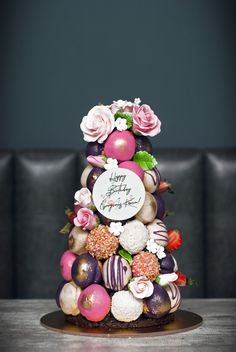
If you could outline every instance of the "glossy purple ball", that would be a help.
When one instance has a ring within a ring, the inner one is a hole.
[[[104,149],[104,145],[97,142],[90,142],[87,144],[86,151],[86,157],[90,155],[97,156],[97,155],[101,155]]]
[[[90,285],[94,283],[98,283],[102,280],[102,276],[101,271],[102,267],[100,263],[98,260],[88,253],[84,253],[84,254],[79,255],[73,264],[71,274],[72,272],[72,279],[76,285],[82,288],[83,289]]]
[[[98,178],[105,170],[97,167],[94,167],[90,172],[87,178],[86,184],[88,189],[92,192],[94,185]]]
[[[159,260],[160,268],[160,272],[161,274],[165,274],[172,273],[174,270],[175,263],[171,254],[166,251],[165,250],[166,257],[163,258]]]
[[[56,303],[59,308],[62,308],[60,307],[60,303],[59,299],[61,291],[64,286],[67,282],[68,281],[63,280],[58,286],[55,297]]]
[[[155,197],[157,204],[157,211],[156,218],[161,219],[159,220],[163,220],[165,216],[166,211],[165,204],[165,203],[162,197],[156,192],[154,192],[153,195]]]
[[[149,140],[146,136],[137,136],[135,137],[136,143],[136,148],[135,152],[142,151],[146,151],[151,154],[152,154],[153,149],[152,146],[151,142]]]
[[[165,289],[159,285],[155,283],[153,283],[154,289],[153,294],[149,297],[148,297],[143,300],[144,304],[144,313],[147,317],[154,318],[159,318],[165,315],[170,311],[171,307],[171,303],[168,295]]]

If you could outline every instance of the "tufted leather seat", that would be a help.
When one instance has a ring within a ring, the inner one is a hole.
[[[21,152],[13,154],[9,152],[0,152],[0,237],[1,241],[0,252],[0,297],[31,298],[43,298],[54,297],[56,287],[60,281],[59,264],[60,257],[67,245],[67,236],[59,235],[58,230],[65,224],[64,207],[72,205],[74,191],[80,187],[80,174],[86,163],[83,153],[67,152]],[[182,290],[184,297],[236,297],[236,269],[234,257],[236,250],[236,189],[235,185],[236,175],[236,150],[211,150],[204,153],[198,150],[172,149],[159,150],[155,151],[162,176],[172,183],[175,194],[165,194],[167,209],[174,212],[174,216],[167,217],[165,221],[169,228],[176,227],[182,229],[183,243],[181,249],[174,254],[179,264],[181,271],[197,279],[200,284],[196,287],[191,288],[187,287]]]

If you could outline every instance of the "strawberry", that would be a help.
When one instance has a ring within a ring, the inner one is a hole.
[[[178,279],[174,282],[177,286],[188,286],[197,285],[197,281],[188,277],[182,273],[180,272],[175,273],[178,275]]]
[[[173,251],[178,249],[182,243],[182,237],[180,231],[176,229],[172,230],[168,230],[168,243],[166,247],[166,250],[170,252],[174,252]]]
[[[163,179],[160,183],[160,184],[157,190],[158,193],[162,193],[166,191],[168,191],[170,193],[174,193],[171,187],[171,185],[168,181],[164,180]]]
[[[66,208],[65,211],[65,213],[67,217],[70,224],[74,224],[74,218],[76,217],[76,213],[69,208]]]

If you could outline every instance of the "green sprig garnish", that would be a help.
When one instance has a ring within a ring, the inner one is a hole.
[[[157,161],[156,160],[152,155],[145,151],[139,151],[134,155],[133,160],[135,162],[145,171],[151,170],[157,165]]]

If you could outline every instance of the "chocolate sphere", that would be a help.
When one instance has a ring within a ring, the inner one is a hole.
[[[159,220],[163,220],[165,217],[166,210],[165,209],[165,203],[162,197],[156,192],[154,192],[153,195],[155,197],[157,204],[157,209],[156,218],[161,219]]]
[[[147,192],[154,193],[157,189],[159,186],[161,178],[160,174],[157,168],[155,167],[154,169],[150,170],[144,172],[144,176],[143,181],[145,189]]]
[[[91,255],[87,253],[86,253],[79,255],[73,264],[71,274],[72,272],[72,278],[76,285],[82,288],[85,288],[93,283],[98,283],[100,282],[102,277],[101,270],[101,264]]]
[[[87,184],[87,178],[90,172],[93,168],[91,165],[87,165],[83,171],[81,175],[80,182],[81,182],[81,186],[85,188],[88,186],[86,186]]]
[[[147,224],[151,222],[155,219],[157,210],[157,205],[155,197],[151,194],[152,193],[147,192],[145,194],[145,199],[144,203],[142,207],[139,211],[135,216],[136,219],[140,221],[144,224]]]
[[[153,294],[149,297],[144,299],[144,313],[147,317],[154,318],[160,318],[165,315],[169,312],[171,308],[171,304],[168,293],[167,293],[165,289],[159,285],[155,283],[154,284],[154,290]]]
[[[74,226],[69,235],[68,240],[68,246],[70,251],[78,255],[87,252],[85,248],[87,240],[88,232],[81,229],[80,227]]]
[[[97,156],[97,155],[101,155],[104,149],[104,145],[97,142],[91,142],[87,144],[86,151],[86,157],[90,155]]]
[[[122,162],[119,164],[119,168],[124,168],[129,170],[133,172],[138,176],[139,176],[142,181],[143,181],[144,177],[144,173],[143,169],[135,162],[133,161],[124,161],[126,162]]]
[[[98,178],[105,170],[101,169],[102,168],[94,167],[96,168],[92,168],[92,169],[88,175],[86,185],[88,189],[92,192],[93,188],[95,183]]]
[[[63,287],[67,282],[68,281],[63,280],[63,282],[62,280],[58,286],[55,297],[56,303],[59,308],[62,308],[60,307],[60,303],[59,299],[61,291]]]
[[[105,143],[104,151],[106,156],[117,160],[120,162],[125,161],[132,159],[133,156],[135,152],[135,145],[136,147],[135,139],[132,133],[128,131],[122,131],[114,130],[116,131],[112,132],[108,138]]]
[[[106,260],[103,266],[102,274],[104,282],[106,287],[114,291],[118,291],[123,289],[128,283],[132,275],[131,273],[131,269],[129,263],[124,259],[118,255],[113,255],[113,256]]]
[[[163,258],[159,260],[160,266],[160,273],[163,274],[172,273],[174,270],[175,262],[171,254],[165,251],[166,257]]]
[[[145,136],[137,136],[135,137],[136,143],[136,148],[135,152],[142,151],[146,151],[151,154],[152,154],[152,145],[148,138]]]

